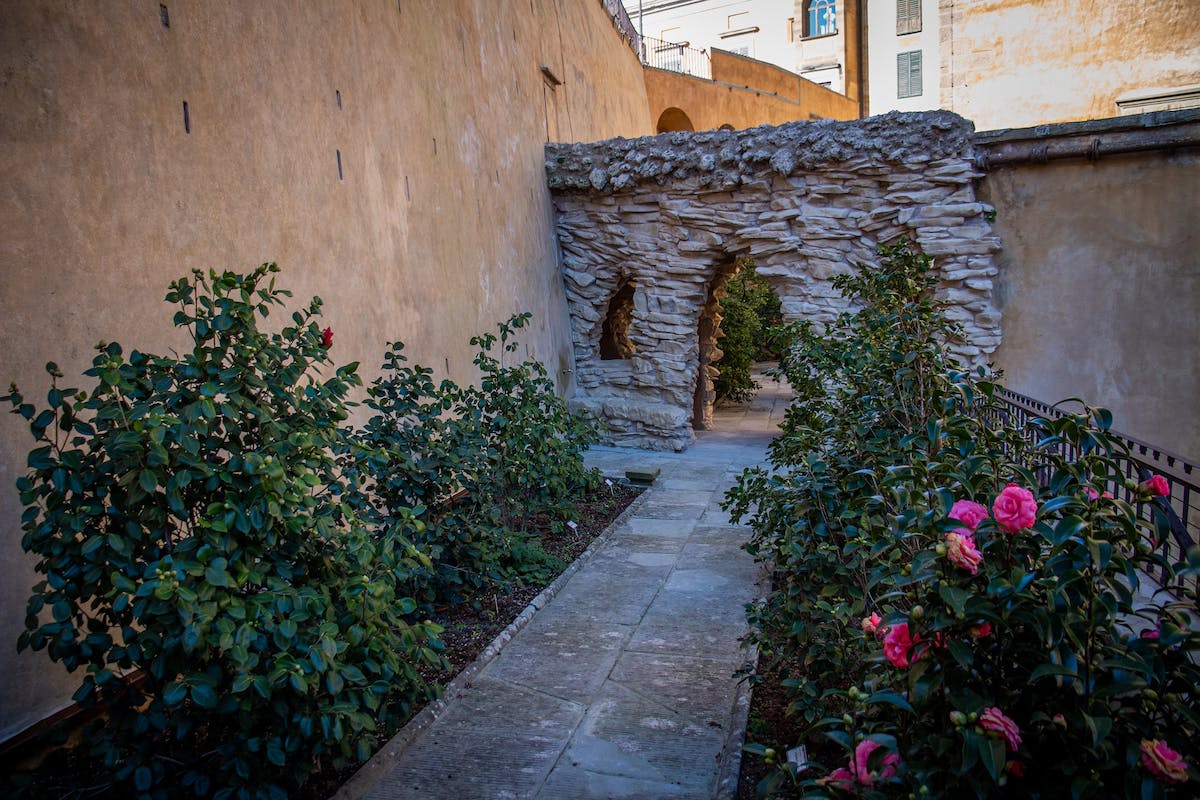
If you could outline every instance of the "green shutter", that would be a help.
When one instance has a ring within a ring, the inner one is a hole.
[[[897,57],[897,97],[902,98],[918,96],[922,95],[922,51],[918,50],[899,53]]]

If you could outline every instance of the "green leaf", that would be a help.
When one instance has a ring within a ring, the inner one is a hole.
[[[971,596],[971,592],[944,584],[938,588],[939,594],[947,604],[957,615],[961,615],[965,614],[965,604]]]
[[[868,697],[866,701],[867,704],[888,704],[910,713],[914,713],[914,709],[904,697],[894,692],[881,691],[873,694]]]
[[[153,493],[157,485],[157,479],[155,473],[151,470],[145,469],[140,472],[138,477],[139,483],[143,490],[148,493]]]
[[[979,750],[980,760],[993,779],[998,781],[1003,771],[1005,763],[1005,742],[999,739],[981,737]]]
[[[205,683],[198,683],[190,687],[190,694],[193,701],[202,708],[210,709],[215,707],[217,703],[217,697],[213,688]]]
[[[172,681],[165,686],[163,693],[163,699],[166,704],[172,706],[178,705],[186,699],[187,693],[187,685],[180,681]]]
[[[148,791],[153,783],[153,774],[151,769],[145,766],[140,766],[134,772],[134,784],[136,789],[143,792]]]

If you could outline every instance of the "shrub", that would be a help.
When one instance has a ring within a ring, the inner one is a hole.
[[[722,318],[717,346],[723,353],[716,365],[719,371],[714,386],[718,400],[728,399],[734,402],[745,402],[752,399],[758,387],[750,373],[755,361],[778,357],[778,353],[771,348],[767,331],[779,322],[782,312],[780,300],[767,283],[756,274],[754,262],[750,261],[725,283],[725,294],[720,302]]]
[[[1098,408],[1035,421],[1037,444],[1005,419],[990,375],[963,373],[945,348],[957,335],[934,300],[930,261],[901,247],[884,249],[883,267],[836,279],[838,287],[860,308],[821,333],[799,324],[781,365],[797,396],[771,453],[772,470],[748,470],[726,500],[734,518],[749,517],[756,530],[748,549],[774,565],[774,591],[750,613],[755,636],[769,664],[790,677],[793,712],[808,725],[804,740],[819,754],[809,772],[781,766],[763,790],[794,783],[811,795],[907,796],[1154,797],[1192,789],[1198,753],[1197,659],[1200,637],[1187,626],[1196,596],[1137,598],[1149,574],[1195,575],[1200,551],[1192,550],[1187,563],[1169,564],[1148,544],[1168,531],[1150,485],[1125,478],[1120,441],[1110,435],[1111,415]],[[1139,502],[1157,508],[1153,524],[1138,515]]]
[[[325,758],[337,765],[369,756],[377,724],[406,714],[412,700],[431,695],[416,668],[442,664],[436,626],[403,619],[415,606],[403,583],[419,565],[413,549],[393,530],[377,535],[364,526],[352,501],[361,488],[338,468],[335,455],[349,447],[342,429],[348,389],[359,383],[354,364],[339,367],[325,380],[315,374],[330,365],[331,332],[317,329],[318,298],[278,333],[267,334],[256,323],[291,294],[274,286],[275,265],[264,265],[248,275],[201,273],[173,282],[165,299],[178,307],[173,322],[190,334],[192,348],[182,356],[158,356],[102,343],[87,375],[97,381],[89,392],[58,388],[62,373],[51,363],[48,409],[39,411],[11,389],[13,410],[28,419],[38,447],[29,454],[29,472],[17,482],[24,506],[22,544],[46,579],[35,585],[19,649],[45,650],[53,660],[85,673],[74,699],[85,706],[103,704],[108,718],[86,737],[119,780],[130,780],[138,796],[284,797]]]
[[[377,412],[356,436],[366,447],[367,460],[361,467],[370,480],[373,510],[383,528],[398,528],[431,563],[431,570],[416,577],[423,606],[466,601],[479,591],[524,578],[540,579],[564,566],[548,556],[524,531],[529,520],[540,514],[560,525],[574,512],[573,498],[598,483],[598,473],[583,466],[582,451],[597,438],[593,424],[567,410],[540,362],[526,361],[506,368],[491,352],[498,341],[506,354],[519,347],[514,334],[531,316],[521,313],[498,326],[499,335],[485,334],[470,340],[479,349],[474,360],[482,375],[480,385],[461,387],[448,379],[436,384],[428,367],[406,365],[402,342],[392,343],[383,365],[383,375],[369,387],[367,405]]]

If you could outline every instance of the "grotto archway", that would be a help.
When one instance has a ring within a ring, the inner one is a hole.
[[[702,359],[702,323],[713,285],[737,258],[750,258],[781,299],[785,320],[807,319],[826,323],[846,308],[830,280],[856,263],[878,264],[877,245],[906,237],[935,260],[950,315],[963,324],[968,340],[958,351],[969,363],[984,363],[1000,342],[1000,316],[993,303],[994,254],[1000,246],[989,221],[993,209],[975,198],[974,181],[983,175],[975,165],[971,123],[947,111],[887,115],[854,122],[817,121],[739,131],[675,132],[633,140],[617,139],[589,144],[547,144],[547,174],[555,205],[576,367],[575,405],[604,421],[608,443],[659,449],[682,449],[692,442]],[[601,345],[613,301],[628,283],[635,285],[620,326],[628,346],[621,358],[604,357]]]

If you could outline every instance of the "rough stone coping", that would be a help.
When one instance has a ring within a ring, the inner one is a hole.
[[[1047,124],[1021,128],[996,129],[976,133],[974,138],[977,145],[989,145],[1007,142],[1084,135],[1090,135],[1152,129],[1200,122],[1200,108],[1171,111],[1156,111],[1139,114],[1085,121]]]
[[[673,132],[633,139],[618,138],[592,143],[550,143],[545,146],[547,181],[553,192],[628,193],[644,184],[660,185],[691,178],[706,186],[729,187],[740,185],[745,179],[776,174],[784,176],[861,160],[874,163],[903,164],[916,158],[925,164],[940,159],[969,157],[974,148],[973,123],[949,111],[925,112],[893,112],[860,120],[792,122],[776,126],[766,125],[740,131]]]
[[[634,468],[625,471],[625,476],[631,485],[645,486],[646,487],[651,486],[662,471],[658,468]]]
[[[511,624],[495,637],[476,659],[445,685],[442,697],[428,704],[372,756],[333,796],[330,800],[361,800],[385,778],[406,750],[448,707],[459,693],[467,688],[484,668],[496,658],[508,642],[533,619],[534,615],[559,593],[568,580],[586,564],[611,538],[615,529],[636,513],[645,500],[648,492],[644,491],[594,539],[587,549],[568,566],[555,580],[533,599]],[[733,777],[736,792],[737,770],[740,765],[740,743]],[[744,741],[745,716],[739,727]],[[740,711],[741,698],[739,693],[737,707]]]

